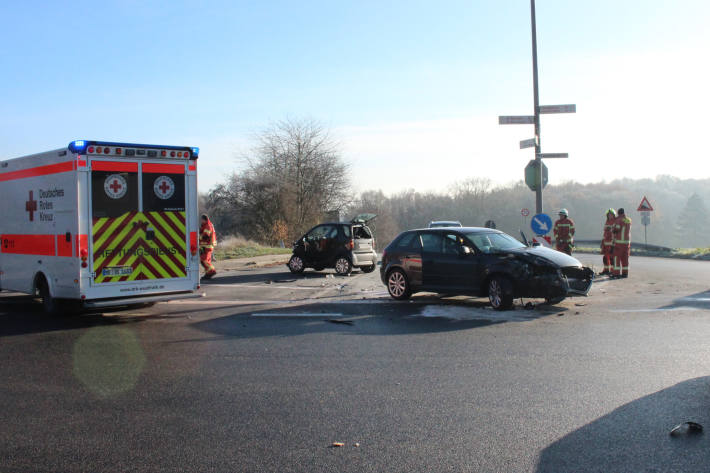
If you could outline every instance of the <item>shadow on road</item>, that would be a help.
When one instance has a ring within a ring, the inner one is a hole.
[[[282,268],[273,268],[266,272],[262,271],[247,270],[231,271],[209,280],[201,279],[201,284],[206,287],[212,284],[234,284],[257,283],[262,283],[266,284],[270,281],[274,283],[285,282],[291,282],[301,280],[323,280],[328,279],[340,281],[341,280],[347,280],[348,276],[339,276],[330,271],[317,272],[308,270],[301,274],[293,274],[288,269]],[[360,274],[354,272],[353,275]]]
[[[710,290],[676,299],[670,304],[660,308],[663,309],[669,309],[689,307],[700,309],[710,310]]]
[[[566,308],[550,307],[533,310],[518,309],[498,313],[489,307],[487,302],[469,299],[444,301],[438,296],[415,298],[410,303],[385,300],[353,300],[334,303],[310,303],[294,306],[254,310],[232,314],[195,323],[193,327],[206,332],[230,338],[285,337],[317,333],[341,332],[356,335],[395,335],[457,331],[510,322],[528,321],[566,311]]]
[[[176,318],[170,314],[145,314],[135,315],[135,308],[119,307],[90,311],[80,311],[70,308],[61,311],[55,315],[44,314],[41,305],[30,296],[10,296],[0,297],[0,337],[65,330],[83,329],[97,326],[135,323],[158,318]],[[121,314],[128,309],[133,311],[125,314]]]
[[[706,430],[710,427],[710,377],[702,377],[689,380],[641,398],[620,407],[603,417],[567,435],[543,450],[536,471],[540,473],[578,472],[706,471],[710,462],[710,434],[672,437],[668,434],[673,427],[687,421],[693,421],[704,425]]]

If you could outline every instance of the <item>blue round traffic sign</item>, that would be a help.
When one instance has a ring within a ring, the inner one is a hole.
[[[531,220],[531,228],[533,232],[537,235],[544,235],[548,233],[552,230],[553,223],[551,217],[546,214],[542,213],[534,216]]]

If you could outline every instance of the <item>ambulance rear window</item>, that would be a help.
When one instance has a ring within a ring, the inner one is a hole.
[[[129,212],[138,211],[138,172],[93,171],[91,179],[92,185],[92,218],[117,217]]]
[[[144,172],[142,177],[143,199],[143,211],[150,211],[161,212],[172,211],[185,211],[185,174],[156,173]]]

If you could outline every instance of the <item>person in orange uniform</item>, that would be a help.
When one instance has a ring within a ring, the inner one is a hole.
[[[567,209],[561,209],[559,212],[559,219],[554,223],[553,232],[555,239],[556,250],[571,255],[575,232],[574,222],[569,218]]]
[[[200,238],[199,244],[200,256],[200,260],[201,264],[205,270],[204,279],[210,279],[217,273],[211,261],[214,248],[216,244],[216,233],[213,225],[206,214],[201,215]]]
[[[603,238],[601,244],[601,252],[603,256],[603,264],[604,268],[600,275],[611,275],[613,267],[614,233],[614,226],[617,215],[615,210],[610,208],[606,213],[606,221],[603,228]]]
[[[629,270],[629,259],[631,239],[630,233],[631,227],[631,219],[625,215],[624,209],[620,208],[614,224],[614,260],[612,274],[612,278],[627,278]]]

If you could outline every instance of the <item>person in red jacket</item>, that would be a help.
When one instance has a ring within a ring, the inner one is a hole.
[[[199,242],[200,258],[201,264],[205,270],[204,278],[209,279],[217,273],[212,263],[212,255],[216,242],[216,233],[213,225],[206,214],[201,215],[200,238]]]
[[[606,213],[606,221],[603,227],[603,238],[601,244],[601,253],[603,256],[603,264],[604,268],[600,275],[609,275],[612,273],[613,265],[614,235],[614,226],[617,215],[615,210],[610,208]]]
[[[620,208],[614,224],[614,264],[612,274],[612,278],[627,278],[629,270],[629,259],[631,239],[630,232],[632,220],[624,214],[624,208]]]
[[[574,222],[569,218],[567,209],[561,209],[559,212],[559,219],[554,223],[553,232],[555,239],[556,250],[571,255],[575,232]]]

